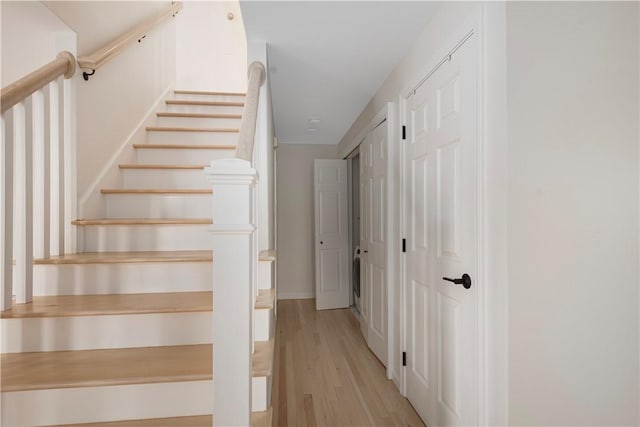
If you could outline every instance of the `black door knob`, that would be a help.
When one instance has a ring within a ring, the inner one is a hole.
[[[321,246],[323,243],[323,241],[320,241]]]
[[[466,289],[467,289],[471,288],[472,282],[471,278],[467,273],[463,274],[461,278],[457,279],[448,278],[443,276],[443,280],[445,280],[451,282],[455,284],[461,285]]]

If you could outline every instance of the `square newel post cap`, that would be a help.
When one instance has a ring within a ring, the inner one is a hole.
[[[254,184],[257,178],[257,171],[252,167],[251,162],[242,159],[234,158],[229,159],[220,159],[212,160],[209,166],[204,169],[207,180],[213,184],[248,185]]]

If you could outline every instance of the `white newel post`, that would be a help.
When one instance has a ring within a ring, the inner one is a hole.
[[[250,426],[251,400],[253,326],[252,317],[255,299],[254,282],[257,259],[255,212],[255,186],[257,175],[250,162],[242,159],[221,159],[212,161],[205,173],[213,188],[213,225],[209,228],[213,235],[213,292],[214,296],[213,373],[213,404],[214,424],[224,426]]]

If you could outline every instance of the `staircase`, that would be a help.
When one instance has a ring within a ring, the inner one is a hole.
[[[34,260],[33,303],[15,305],[1,314],[2,426],[83,425],[138,426],[212,426],[212,334],[215,299],[212,290],[212,264],[215,260],[211,250],[212,191],[202,170],[212,159],[233,158],[244,101],[244,94],[176,91],[157,115],[157,125],[147,127],[147,143],[135,145],[136,163],[119,165],[122,187],[101,189],[105,202],[105,218],[78,219],[73,222],[78,231],[80,253]],[[255,351],[252,358],[252,424],[270,425],[270,393],[273,357],[274,297],[271,281],[272,252],[262,252],[259,257],[258,290],[254,314]],[[214,325],[218,328],[230,328],[234,325]]]

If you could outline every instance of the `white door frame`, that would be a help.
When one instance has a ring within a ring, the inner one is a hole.
[[[474,285],[479,289],[477,297],[478,351],[478,425],[487,425],[486,364],[487,338],[485,317],[487,306],[485,296],[487,292],[486,285],[487,281],[485,263],[486,226],[485,221],[485,199],[486,195],[485,186],[485,130],[483,121],[485,116],[484,103],[484,74],[483,69],[484,47],[482,36],[482,17],[478,17],[478,21],[470,22],[468,26],[459,28],[455,37],[441,47],[437,54],[433,55],[428,67],[423,73],[402,91],[398,98],[399,124],[400,131],[408,124],[407,111],[408,99],[418,84],[423,82],[423,78],[436,68],[441,61],[448,56],[449,52],[471,33],[477,38],[477,79],[478,83],[477,106],[477,130],[476,139],[477,143],[476,174],[477,250],[476,254],[477,276],[474,280]],[[403,351],[407,349],[406,324],[407,303],[406,262],[406,254],[403,252],[398,267],[400,271],[401,295],[400,309],[401,333],[400,341]],[[399,218],[402,236],[405,237],[407,232],[405,221],[407,184],[404,174],[401,174],[399,186],[400,200],[400,213]],[[406,140],[401,139],[399,146],[399,163],[400,171],[407,167],[404,163]],[[406,397],[406,370],[404,366],[401,375],[399,388],[402,395]]]

